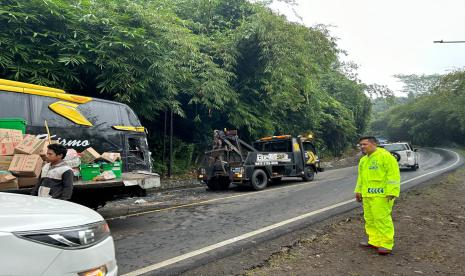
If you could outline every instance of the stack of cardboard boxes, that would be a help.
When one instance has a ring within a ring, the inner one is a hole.
[[[8,172],[9,166],[13,158],[15,146],[22,140],[22,132],[20,131],[4,129],[0,129],[0,191],[5,190],[18,188],[18,184],[17,180],[15,176]]]
[[[117,179],[121,178],[122,168],[121,157],[120,153],[106,152],[100,155],[99,153],[92,148],[88,148],[81,153],[81,158],[80,173],[82,181],[99,181],[106,180]]]
[[[20,130],[6,129],[0,129],[0,190],[4,190],[15,189],[34,186],[38,181],[43,163],[43,159],[45,159],[48,142],[45,140],[39,139],[32,135],[23,135]]]
[[[23,135],[20,130],[8,129],[0,129],[0,191],[5,190],[11,190],[36,186],[39,179],[43,163],[46,159],[48,141],[29,134]],[[83,181],[93,181],[115,179],[121,178],[122,170],[121,153],[106,152],[101,155],[92,148],[88,148],[79,154],[74,151],[74,155],[69,160],[65,160],[73,169],[76,176],[79,175]]]

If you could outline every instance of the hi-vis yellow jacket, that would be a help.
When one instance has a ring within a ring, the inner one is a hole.
[[[377,148],[370,156],[366,155],[360,159],[358,170],[358,177],[356,187],[354,193],[362,193],[362,197],[378,197],[393,196],[398,197],[400,193],[400,170],[397,161],[389,152],[382,148]]]

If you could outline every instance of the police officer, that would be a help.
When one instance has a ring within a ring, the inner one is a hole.
[[[399,196],[400,190],[400,173],[397,161],[387,150],[377,147],[377,142],[376,137],[366,136],[359,139],[359,145],[362,151],[365,155],[360,159],[358,169],[358,177],[355,191],[355,197],[358,202],[363,202],[363,206],[365,223],[365,228],[368,240],[359,244],[362,246],[376,248],[379,255],[385,255],[390,254],[394,245],[394,227],[391,214],[395,198]]]

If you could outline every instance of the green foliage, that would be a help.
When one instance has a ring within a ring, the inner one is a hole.
[[[194,157],[195,145],[190,143],[187,143],[179,139],[175,138],[173,141],[173,174],[183,174],[188,172],[192,170],[195,163]],[[154,171],[162,173],[167,175],[168,169],[168,163],[169,159],[168,154],[168,150],[166,150],[165,155],[165,162],[163,162],[161,155],[156,155],[154,159],[152,160],[153,164]],[[152,144],[153,148],[162,153],[163,149],[162,141],[158,140],[154,140]]]
[[[366,91],[370,98],[376,98],[391,99],[394,97],[394,93],[390,88],[385,85],[373,84],[371,84],[366,86]]]
[[[405,104],[411,102],[411,99],[404,97],[395,97],[383,98],[379,97],[379,98],[372,99],[372,115],[373,113],[376,118],[377,114],[381,113],[397,105]]]
[[[337,44],[324,26],[309,27],[289,22],[266,7],[266,1],[254,4],[246,0],[113,0],[98,1],[80,0],[3,0],[0,11],[0,77],[10,79],[63,88],[73,93],[105,98],[126,103],[134,109],[148,128],[155,159],[161,160],[160,143],[162,136],[164,110],[172,109],[175,114],[175,135],[185,143],[196,145],[195,149],[183,148],[183,152],[195,155],[207,146],[213,129],[238,128],[243,139],[252,140],[264,135],[283,133],[298,134],[311,131],[319,135],[320,143],[335,154],[340,153],[365,130],[371,105],[364,93],[365,86],[355,79],[353,68],[339,61]],[[179,160],[192,160],[193,156],[177,156]]]
[[[457,71],[441,77],[434,86],[430,86],[429,90],[423,92],[418,95],[412,100],[407,101],[406,103],[394,106],[379,115],[372,123],[372,129],[377,130],[382,130],[390,138],[394,140],[405,140],[422,145],[447,145],[452,142],[461,145],[465,145],[465,112],[463,107],[465,103],[465,71]]]
[[[393,76],[395,77],[404,84],[402,90],[403,93],[407,94],[409,98],[412,98],[429,92],[437,85],[439,80],[441,76],[437,74],[429,75],[418,75],[412,74],[410,75],[398,74]]]

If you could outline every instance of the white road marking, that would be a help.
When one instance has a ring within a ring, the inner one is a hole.
[[[434,171],[421,175],[405,181],[400,183],[402,184],[400,185],[410,182],[428,175],[436,173],[441,171],[446,170],[453,167],[459,163],[460,161],[460,155],[457,153],[453,151],[447,149],[437,148],[438,149],[451,152],[455,154],[457,159],[453,164],[447,167]]]
[[[211,251],[237,242],[260,234],[289,224],[315,215],[346,205],[355,201],[355,199],[345,201],[320,209],[308,213],[283,221],[276,223],[254,231],[246,233],[236,237],[211,245],[199,249],[164,261],[141,268],[123,275],[121,276],[135,276],[144,274],[176,263]],[[453,164],[444,168],[421,175],[400,183],[402,185],[423,177],[429,175],[452,168],[460,162],[460,155],[452,150],[442,149],[441,150],[452,152],[456,155],[457,159]]]

